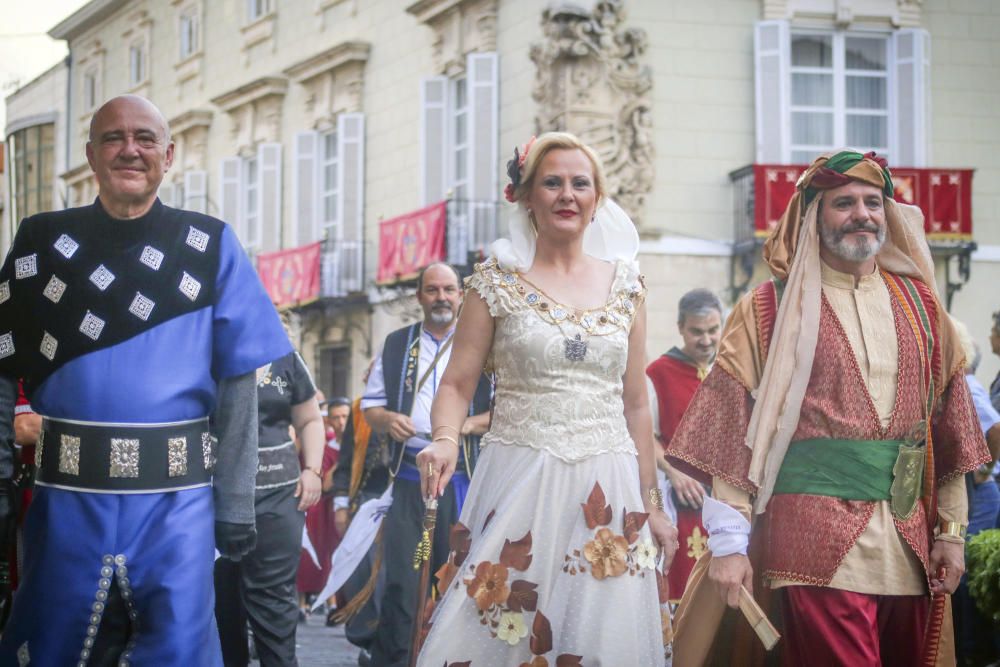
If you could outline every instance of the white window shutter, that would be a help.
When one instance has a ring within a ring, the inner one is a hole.
[[[164,181],[160,185],[158,191],[158,197],[163,205],[171,207],[175,207],[174,197],[175,189],[174,184]]]
[[[298,246],[314,242],[320,238],[318,226],[320,198],[318,188],[318,160],[319,134],[315,131],[304,131],[296,134],[294,143],[293,166],[293,227],[294,237],[291,245]]]
[[[471,53],[467,56],[466,78],[469,90],[469,134],[468,138],[470,174],[470,199],[478,201],[496,201],[498,197],[497,171],[498,167],[499,66],[497,52]]]
[[[203,170],[190,170],[184,173],[184,202],[178,204],[187,210],[202,213],[207,213],[208,209],[207,182],[207,172]]]
[[[895,107],[893,115],[896,120],[890,128],[890,147],[893,164],[908,167],[924,167],[928,163],[927,130],[930,121],[929,110],[930,36],[924,29],[900,29],[893,34],[893,52],[895,56]]]
[[[344,294],[361,290],[363,281],[364,201],[364,167],[365,120],[363,113],[343,113],[338,116],[339,188],[340,192],[338,218],[340,222],[336,244],[340,255],[339,270],[341,289]]]
[[[789,160],[790,114],[790,43],[788,22],[783,20],[770,20],[756,22],[754,39],[755,69],[756,163],[785,163]]]
[[[282,248],[281,237],[281,153],[282,145],[278,143],[263,143],[258,146],[259,201],[260,205],[257,220],[258,228],[253,236],[260,241],[261,250],[270,251]]]
[[[420,184],[421,204],[428,205],[443,199],[447,188],[445,149],[446,143],[448,78],[439,76],[422,78],[421,85],[420,148],[421,154]]]
[[[245,246],[248,244],[248,231],[241,211],[242,191],[242,161],[238,156],[221,159],[219,189],[220,216],[223,221],[231,225],[236,232],[238,237]]]

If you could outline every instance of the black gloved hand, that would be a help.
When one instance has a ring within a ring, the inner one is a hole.
[[[238,561],[253,549],[256,543],[257,533],[253,524],[239,524],[220,521],[215,521],[215,535],[216,547],[221,555],[233,561]]]

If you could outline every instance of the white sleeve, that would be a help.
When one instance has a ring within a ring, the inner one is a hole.
[[[384,382],[382,356],[381,352],[377,357],[371,369],[364,393],[360,402],[360,408],[364,410],[371,407],[385,407],[388,402]]]

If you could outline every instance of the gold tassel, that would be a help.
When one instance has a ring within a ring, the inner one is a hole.
[[[431,540],[429,530],[424,528],[421,539],[415,550],[413,560],[413,566],[415,570],[419,570],[422,564],[429,560],[431,551]]]
[[[382,541],[384,521],[380,526],[374,542],[376,547],[375,556],[369,579],[358,593],[332,616],[336,623],[345,623],[354,617],[370,599],[374,592],[378,576],[382,563]]]

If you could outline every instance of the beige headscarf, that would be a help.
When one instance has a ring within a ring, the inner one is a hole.
[[[770,347],[760,378],[741,378],[746,386],[754,387],[755,402],[745,442],[752,451],[749,478],[759,488],[755,503],[755,513],[762,513],[772,494],[777,475],[799,420],[802,403],[811,375],[819,329],[821,294],[818,213],[823,191],[844,184],[830,177],[840,175],[885,189],[889,182],[881,164],[871,154],[864,156],[853,166],[836,174],[826,165],[831,158],[843,156],[844,151],[820,156],[798,180],[797,189],[782,218],[765,243],[763,256],[774,277],[785,282],[783,297],[778,310]],[[918,279],[935,290],[934,264],[923,232],[923,215],[919,208],[898,203],[886,196],[885,209],[887,230],[886,239],[877,256],[877,264],[887,271]],[[946,317],[942,318],[942,328],[951,326]],[[941,336],[951,343],[955,337]]]

